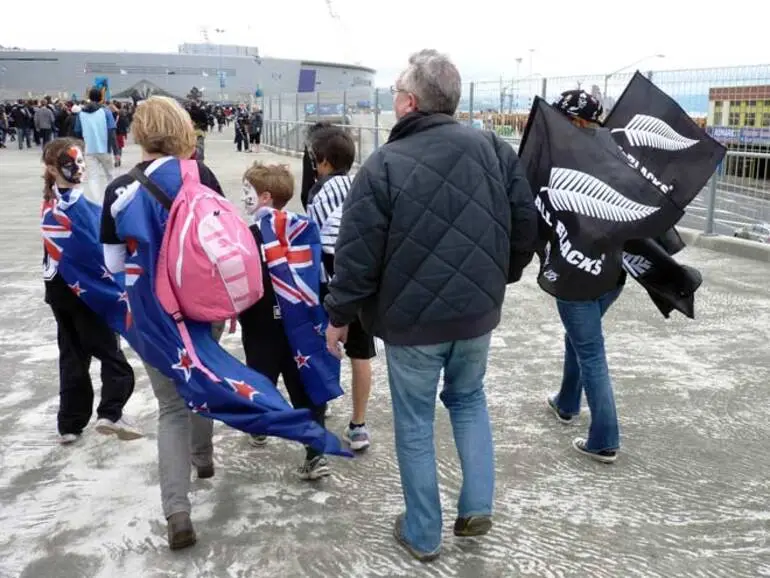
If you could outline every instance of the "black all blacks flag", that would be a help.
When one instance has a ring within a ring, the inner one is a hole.
[[[542,99],[537,98],[533,105],[520,149],[520,156],[535,197],[535,203],[540,215],[541,267],[539,282],[544,290],[559,298],[570,300],[594,299],[616,286],[621,273],[621,261],[618,252],[627,240],[660,236],[682,217],[682,211],[662,190],[629,164],[607,129],[586,129],[577,127]]]
[[[610,114],[604,123],[632,166],[669,196],[677,206],[684,208],[697,196],[726,154],[726,148],[710,136],[670,97],[637,71]],[[666,317],[675,309],[692,318],[694,314],[694,294],[703,279],[696,269],[678,263],[670,257],[674,252],[658,239],[645,239],[633,242],[624,255],[624,269],[646,289],[657,306]]]
[[[603,123],[626,155],[629,163],[636,168],[649,180],[667,194],[676,205],[683,209],[697,196],[726,154],[726,148],[708,134],[672,99],[643,75],[637,71],[609,115]]]

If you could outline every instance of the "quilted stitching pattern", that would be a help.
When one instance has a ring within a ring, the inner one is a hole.
[[[449,321],[488,313],[501,306],[505,287],[510,241],[511,208],[497,156],[491,153],[491,141],[460,125],[443,125],[386,145],[370,157],[353,187],[370,187],[364,194],[350,195],[344,211],[343,226],[336,251],[339,265],[357,271],[353,277],[379,277],[377,316],[393,327],[406,328],[416,324]],[[390,217],[384,256],[378,257],[369,249],[379,236],[374,215]]]

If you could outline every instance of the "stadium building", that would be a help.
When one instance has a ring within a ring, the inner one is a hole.
[[[351,102],[370,100],[374,84],[375,70],[357,65],[261,57],[256,47],[202,43],[180,45],[178,53],[162,53],[39,51],[0,48],[0,101],[43,97],[48,95],[54,98],[78,100],[84,99],[90,86],[106,85],[111,99],[139,100],[158,93],[183,100],[192,94],[211,102],[246,103],[261,95],[300,94],[303,102],[315,102],[320,94],[347,91]]]

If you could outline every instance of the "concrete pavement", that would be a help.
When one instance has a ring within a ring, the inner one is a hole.
[[[88,430],[78,445],[63,447],[56,445],[57,376],[55,326],[42,298],[38,220],[42,181],[39,151],[0,150],[0,196],[5,202],[0,230],[0,491],[0,578],[49,578],[454,577],[770,577],[770,437],[768,371],[770,364],[770,265],[689,247],[680,258],[703,271],[705,282],[697,296],[695,322],[677,316],[666,322],[633,280],[606,318],[606,340],[621,422],[623,450],[617,464],[608,467],[589,462],[570,450],[571,438],[585,434],[590,418],[585,414],[574,427],[558,424],[545,408],[545,397],[557,389],[561,378],[562,331],[553,300],[537,288],[531,267],[522,282],[509,288],[502,323],[494,335],[486,384],[497,449],[496,526],[485,540],[459,541],[450,534],[461,480],[446,411],[437,412],[436,441],[446,525],[443,556],[427,567],[408,559],[391,537],[392,521],[402,508],[384,360],[377,358],[369,422],[375,443],[367,454],[351,460],[333,459],[334,477],[312,486],[291,476],[303,453],[297,446],[274,439],[263,449],[250,448],[243,435],[218,423],[215,428],[216,478],[193,482],[193,519],[200,537],[196,547],[177,553],[168,552],[160,504],[155,439],[157,407],[138,359],[131,357],[139,382],[127,409],[147,434],[147,439],[123,443]],[[290,164],[298,175],[300,160],[268,154],[237,154],[228,134],[208,139],[208,161],[232,200],[240,197],[240,175],[253,159]],[[330,428],[341,432],[349,415],[349,398],[334,402]],[[138,160],[136,147],[130,146],[123,161],[126,169]],[[225,337],[227,348],[241,356],[238,335]]]

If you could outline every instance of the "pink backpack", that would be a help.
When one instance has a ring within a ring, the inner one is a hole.
[[[180,160],[182,185],[172,203],[165,193],[140,170],[136,169],[130,172],[169,212],[157,264],[155,291],[162,307],[176,322],[186,350],[194,364],[214,380],[218,381],[202,364],[198,358],[183,319],[204,322],[219,322],[230,320],[232,333],[238,315],[263,297],[262,265],[257,244],[249,228],[229,201],[200,182],[197,160]]]

